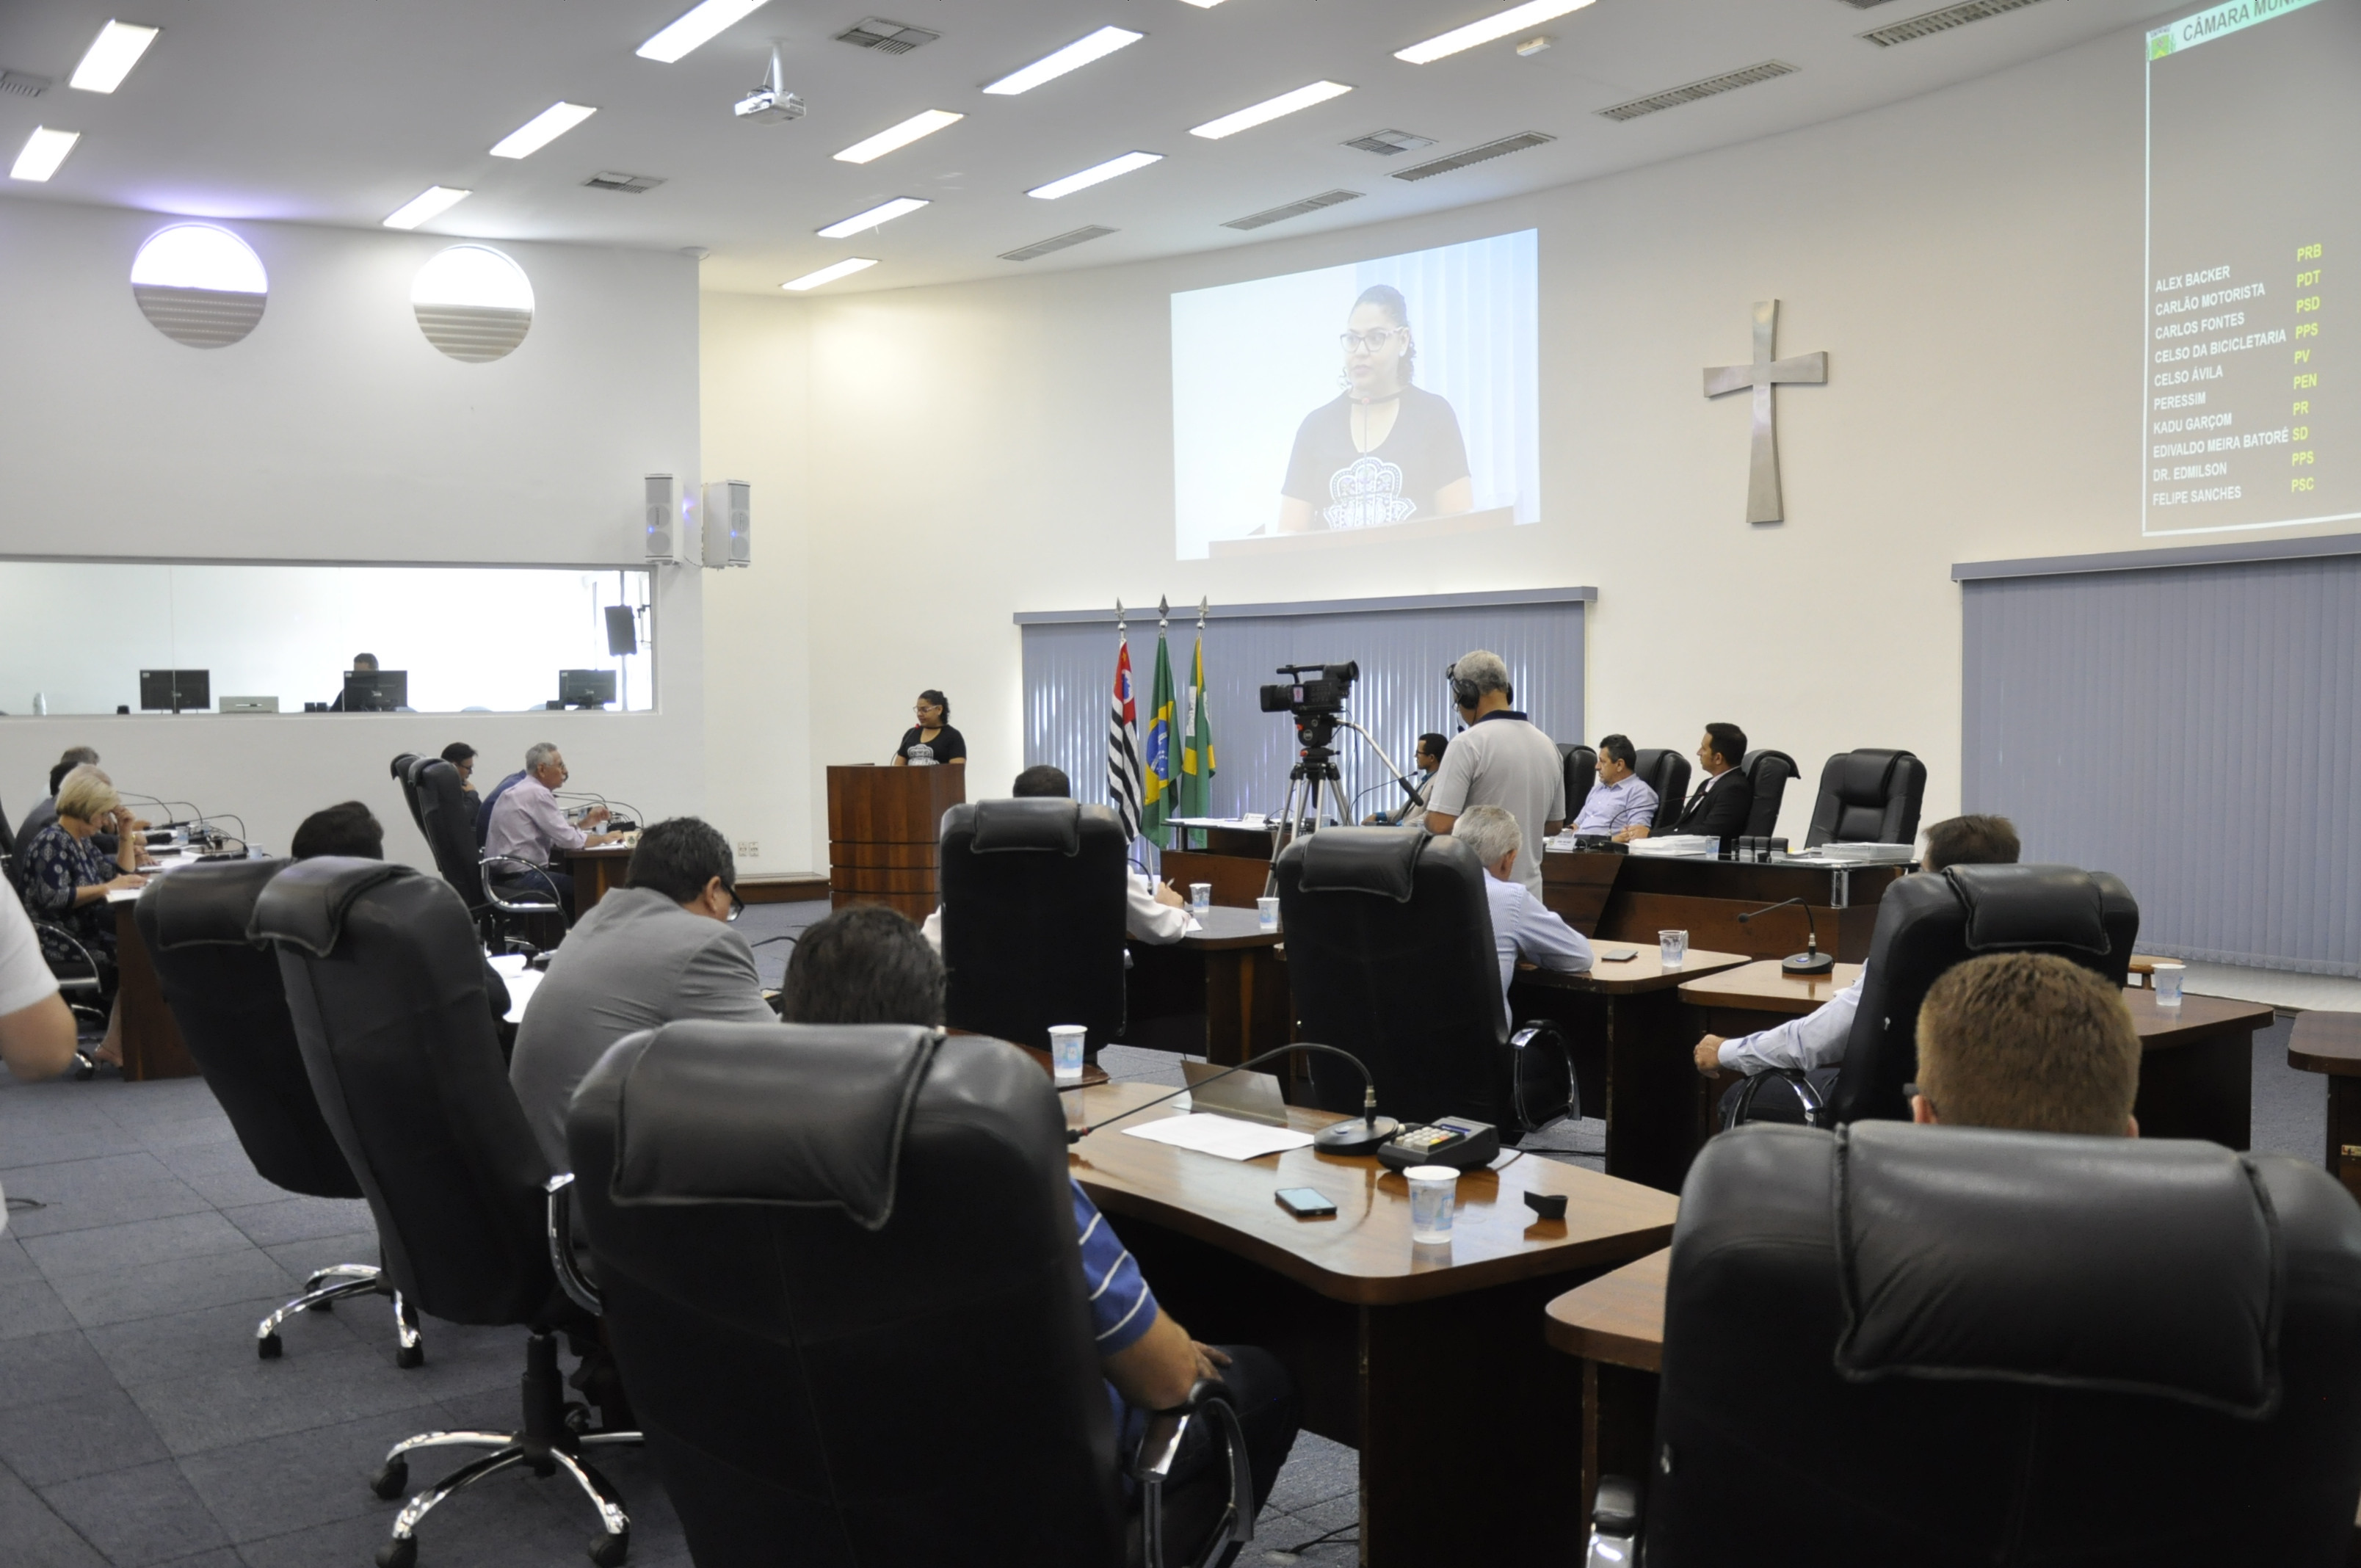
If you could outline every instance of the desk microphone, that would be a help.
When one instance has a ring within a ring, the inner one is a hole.
[[[607,797],[595,792],[563,792],[556,798],[595,801],[598,806],[609,807],[611,817],[617,806],[631,813],[635,826],[644,826],[647,817],[636,806],[627,801],[611,801]]]
[[[1347,1119],[1323,1128],[1314,1135],[1314,1147],[1323,1152],[1343,1156],[1367,1155],[1397,1136],[1402,1125],[1393,1118],[1378,1114],[1374,1081],[1366,1066],[1358,1058],[1337,1047],[1309,1042],[1295,1042],[1256,1056],[1200,1080],[1197,1084],[1160,1096],[1093,1124],[1066,1131],[1070,1146],[1108,1125],[1236,1072],[1297,1051],[1324,1052],[1351,1062],[1363,1076],[1365,1086],[1363,1114],[1359,1120]]]
[[[1781,961],[1783,974],[1804,976],[1828,974],[1836,962],[1832,955],[1820,952],[1817,947],[1816,928],[1809,904],[1798,896],[1735,917],[1742,925],[1760,916],[1791,905],[1803,907],[1807,922],[1807,947],[1805,952],[1789,956]]]

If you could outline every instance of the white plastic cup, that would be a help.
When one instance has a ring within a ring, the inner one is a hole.
[[[1259,919],[1259,928],[1266,932],[1278,931],[1279,924],[1279,901],[1276,896],[1257,898],[1257,908]]]
[[[1060,1081],[1075,1081],[1082,1079],[1084,1068],[1084,1045],[1087,1030],[1082,1025],[1050,1025],[1049,1030],[1054,1079]]]
[[[1688,941],[1688,933],[1684,929],[1659,930],[1660,958],[1663,968],[1680,968],[1685,964]]]
[[[1411,1241],[1423,1245],[1446,1244],[1451,1240],[1454,1220],[1455,1186],[1460,1172],[1446,1166],[1425,1166],[1408,1168],[1403,1174],[1409,1188],[1411,1209]]]
[[[2151,979],[2157,1006],[2168,1008],[2178,1008],[2182,1003],[2185,964],[2178,960],[2158,959],[2154,964]]]
[[[1192,912],[1202,915],[1210,910],[1213,888],[1210,883],[1191,883],[1190,886],[1190,905]]]

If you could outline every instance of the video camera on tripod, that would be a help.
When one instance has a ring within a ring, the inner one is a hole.
[[[1341,663],[1280,665],[1275,673],[1298,677],[1294,682],[1265,685],[1260,689],[1260,708],[1267,713],[1290,712],[1293,717],[1305,751],[1328,749],[1350,696],[1350,688],[1360,674],[1356,660]]]

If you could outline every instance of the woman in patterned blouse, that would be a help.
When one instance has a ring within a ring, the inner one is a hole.
[[[144,886],[145,878],[136,875],[141,839],[111,782],[94,768],[82,767],[64,779],[57,797],[57,821],[42,829],[28,845],[23,876],[23,897],[29,914],[45,927],[39,931],[44,957],[55,962],[74,962],[81,957],[49,927],[62,928],[110,966],[116,956],[115,930],[104,903],[108,893]],[[119,1000],[96,1059],[120,1065]],[[118,850],[111,861],[91,842],[93,834],[104,828],[119,833]]]

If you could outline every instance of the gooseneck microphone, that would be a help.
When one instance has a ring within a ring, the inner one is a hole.
[[[1353,1064],[1364,1079],[1364,1104],[1361,1118],[1345,1120],[1321,1129],[1314,1136],[1314,1147],[1325,1153],[1345,1156],[1367,1155],[1397,1135],[1402,1128],[1399,1121],[1378,1113],[1375,1083],[1364,1062],[1335,1047],[1309,1042],[1294,1042],[1252,1058],[1188,1086],[1130,1108],[1096,1124],[1066,1131],[1070,1145],[1122,1120],[1234,1073],[1294,1052],[1310,1051],[1334,1055]]]
[[[1805,952],[1790,956],[1781,960],[1783,974],[1806,976],[1828,974],[1832,970],[1835,961],[1833,955],[1821,952],[1817,947],[1816,924],[1813,920],[1810,905],[1804,898],[1796,897],[1735,916],[1741,926],[1758,916],[1792,905],[1803,907],[1807,922],[1807,947]]]

